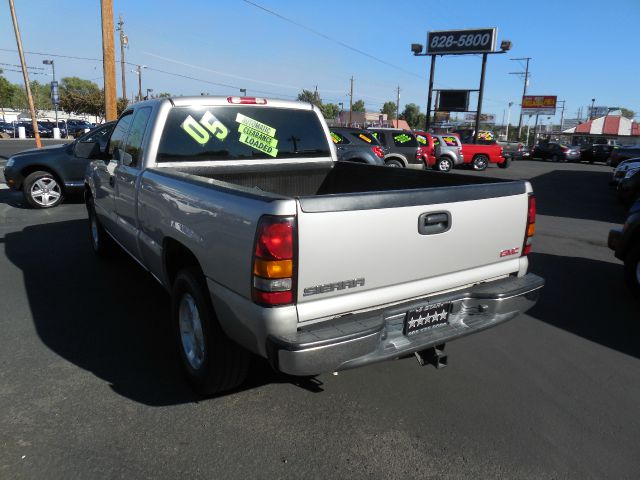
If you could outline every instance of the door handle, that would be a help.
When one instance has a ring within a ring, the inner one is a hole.
[[[115,185],[115,177],[114,175],[110,175],[109,180],[109,185],[112,187],[116,186]]]
[[[423,235],[429,235],[443,233],[447,231],[451,228],[451,216],[449,212],[435,212],[431,213],[424,213],[419,216],[418,227],[419,233]]]

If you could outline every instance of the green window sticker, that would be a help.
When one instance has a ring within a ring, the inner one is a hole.
[[[188,134],[197,142],[201,145],[205,144],[210,140],[210,136],[206,129],[199,123],[190,115],[180,125],[183,130]]]
[[[411,140],[411,138],[410,136],[405,134],[401,134],[401,135],[394,136],[394,140],[400,143],[405,143]]]
[[[240,113],[238,113],[235,121],[243,125],[246,125],[252,128],[272,137],[275,137],[276,131],[277,130],[263,123],[246,116]]]
[[[425,137],[421,135],[416,135],[416,140],[417,138],[418,142],[424,145],[427,145],[427,141],[426,137]]]
[[[204,126],[218,139],[222,141],[226,138],[229,132],[228,128],[221,122],[210,112],[207,110],[200,120],[200,123]]]
[[[276,148],[278,143],[278,140],[272,137],[252,128],[247,125],[241,124],[238,129],[241,134],[247,137],[252,137],[257,139],[271,147]]]
[[[330,134],[334,143],[337,144],[341,141],[341,137],[337,134],[333,132],[330,132]]]

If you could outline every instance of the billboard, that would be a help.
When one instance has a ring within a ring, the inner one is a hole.
[[[472,53],[485,53],[494,51],[496,46],[497,28],[482,28],[480,29],[450,30],[428,32],[427,43],[427,54],[449,54]]]
[[[557,96],[551,96],[547,95],[543,96],[533,95],[526,95],[522,97],[522,114],[535,115],[555,115],[556,112]]]
[[[447,112],[463,112],[468,111],[469,95],[469,90],[439,90],[438,105],[437,110]]]
[[[480,123],[495,124],[496,122],[496,115],[494,114],[487,114],[481,113],[480,116]],[[474,113],[466,113],[464,116],[464,120],[468,122],[475,122],[476,118],[476,114]]]

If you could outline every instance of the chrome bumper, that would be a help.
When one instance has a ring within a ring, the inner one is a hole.
[[[544,279],[533,274],[528,274],[523,277],[513,277],[477,285],[469,289],[438,296],[428,297],[379,310],[344,316],[338,319],[301,328],[295,334],[288,336],[269,336],[267,340],[267,351],[269,360],[276,369],[292,375],[312,375],[358,367],[367,364],[395,358],[450,341],[494,326],[511,319],[530,308],[536,303],[540,289],[544,286]],[[419,306],[450,301],[452,306],[448,324],[439,326],[409,338],[403,334],[404,319],[407,312]]]

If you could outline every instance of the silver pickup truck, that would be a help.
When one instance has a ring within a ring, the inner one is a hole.
[[[139,102],[121,114],[104,153],[97,147],[87,154],[92,160],[85,175],[85,195],[92,248],[101,256],[112,246],[118,244],[166,288],[172,298],[171,316],[181,359],[188,379],[199,393],[211,394],[240,385],[247,375],[251,353],[267,358],[275,369],[292,375],[307,376],[347,369],[415,353],[421,363],[444,364],[443,349],[445,342],[506,322],[532,306],[544,281],[527,271],[535,218],[535,202],[530,183],[339,162],[327,127],[319,110],[311,104],[247,97],[182,97]]]

